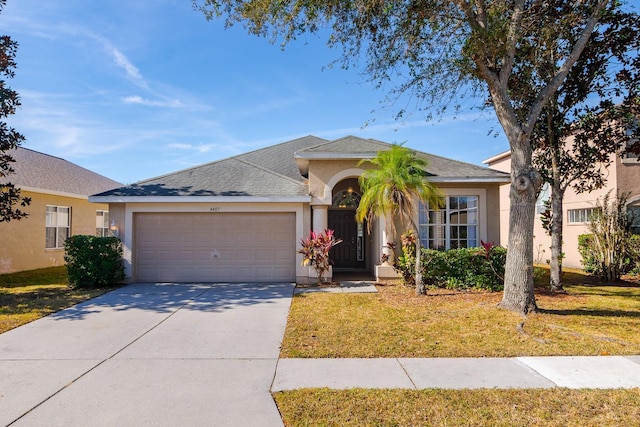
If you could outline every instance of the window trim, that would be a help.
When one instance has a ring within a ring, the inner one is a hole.
[[[50,205],[46,205],[45,226],[45,250],[57,250],[64,249],[64,243],[66,239],[71,236],[72,214],[72,206]],[[67,209],[67,225],[58,225],[59,215],[62,209]],[[54,234],[55,246],[49,246],[48,229],[55,229]],[[49,225],[48,217],[51,212],[54,213],[55,224]],[[67,229],[67,236],[61,240],[60,231],[62,229]],[[56,209],[52,212],[50,210],[50,208]]]
[[[594,207],[585,207],[581,208],[567,209],[567,225],[585,225],[590,222],[590,218],[596,208]],[[572,221],[572,213],[576,212],[581,211],[585,212],[584,217],[585,221]]]
[[[108,210],[107,210],[100,209],[96,211],[96,236],[101,237],[106,237],[110,236],[109,212]],[[103,223],[103,227],[98,227],[98,214],[102,212]]]
[[[483,221],[486,216],[484,199],[486,198],[485,192],[471,191],[460,189],[456,189],[457,191],[446,192],[444,196],[446,201],[446,206],[440,209],[441,213],[444,209],[445,220],[443,223],[433,224],[420,221],[420,212],[426,212],[428,222],[428,207],[421,202],[418,205],[418,226],[420,230],[427,228],[426,236],[420,233],[421,244],[428,249],[430,237],[428,233],[428,228],[436,225],[444,227],[444,250],[451,250],[452,236],[452,227],[463,225],[475,227],[475,246],[467,246],[470,247],[478,247],[481,240],[486,239],[483,233],[484,230]],[[451,210],[451,198],[455,197],[475,197],[477,204],[475,208],[476,218],[475,224],[466,223],[462,224],[452,224],[448,222],[451,212],[455,210]],[[458,237],[452,240],[458,241],[463,240]],[[467,242],[470,240],[467,234]]]

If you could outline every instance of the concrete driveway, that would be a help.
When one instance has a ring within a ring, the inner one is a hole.
[[[282,426],[281,418],[269,392],[275,373],[278,355],[294,288],[293,284],[137,284],[128,286],[0,335],[0,425],[37,426],[224,425]]]

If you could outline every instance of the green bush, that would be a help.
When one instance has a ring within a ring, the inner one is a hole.
[[[120,240],[115,237],[101,237],[85,235],[75,235],[67,239],[65,243],[65,254],[64,258],[67,264],[69,284],[74,287],[95,287],[112,285],[121,281],[124,277],[124,269],[122,261],[122,246]]]
[[[422,248],[422,270],[424,284],[430,287],[442,287],[450,289],[479,289],[495,291],[503,290],[503,281],[506,257],[506,249],[501,247],[483,243],[483,248],[467,248],[444,251]],[[415,286],[415,245],[403,245],[403,254],[397,258],[394,266],[404,284],[411,287]]]

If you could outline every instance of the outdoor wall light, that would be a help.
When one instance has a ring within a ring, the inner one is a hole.
[[[119,229],[116,223],[115,224],[115,220],[112,220],[111,224],[109,228],[110,232],[113,237],[119,237]]]

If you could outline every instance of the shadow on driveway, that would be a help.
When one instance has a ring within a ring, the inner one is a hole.
[[[178,309],[212,312],[221,312],[229,309],[260,304],[288,304],[293,291],[294,285],[289,283],[242,284],[182,283],[145,283],[128,285],[61,311],[50,316],[53,320],[69,320],[84,319],[88,314],[97,313],[109,309],[116,311],[138,310],[151,311],[159,313],[170,313]]]

